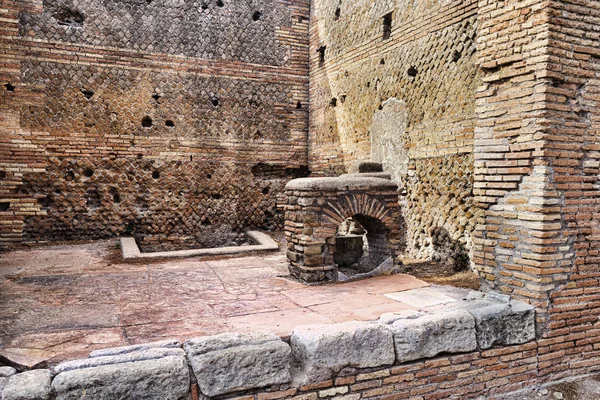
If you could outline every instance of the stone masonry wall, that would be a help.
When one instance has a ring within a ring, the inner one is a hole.
[[[403,189],[401,200],[406,227],[408,256],[446,261],[459,268],[469,265],[473,231],[481,214],[473,204],[473,135],[475,123],[475,94],[480,78],[475,55],[477,23],[477,1],[425,1],[385,0],[375,1],[316,0],[312,3],[310,53],[311,67],[310,84],[311,102],[309,152],[311,168],[316,175],[331,175],[346,171],[353,172],[357,162],[372,159],[383,163],[385,169]]]
[[[0,40],[0,245],[25,240],[91,239],[127,234],[167,241],[186,240],[202,232],[225,239],[248,228],[282,229],[284,216],[277,209],[277,197],[289,179],[307,174],[308,86],[308,0],[212,1],[135,0],[130,2],[87,0],[64,1],[10,0],[2,1]]]

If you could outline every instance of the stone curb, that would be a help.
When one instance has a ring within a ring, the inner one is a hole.
[[[145,253],[141,252],[134,238],[120,238],[120,242],[123,259],[150,259],[167,258],[182,257],[203,256],[226,255],[246,253],[261,251],[274,251],[279,250],[278,244],[267,234],[257,231],[248,231],[247,236],[259,243],[258,245],[242,246],[233,246],[216,248],[198,249]]]

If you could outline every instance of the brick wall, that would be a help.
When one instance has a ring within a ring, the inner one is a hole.
[[[277,196],[289,178],[303,175],[307,172],[308,90],[308,0],[263,0],[256,2],[211,1],[167,2],[162,0],[129,2],[84,0],[51,2],[7,0],[2,5],[0,92],[0,246],[25,240],[90,239],[125,234],[174,240],[204,231],[212,234],[238,232],[248,228],[282,229],[282,215],[277,209]]]
[[[475,139],[476,202],[486,210],[485,221],[477,230],[475,261],[480,272],[492,288],[525,300],[537,307],[537,327],[541,337],[539,341],[539,375],[546,380],[597,371],[600,359],[599,300],[600,286],[597,253],[598,141],[596,135],[598,120],[596,109],[597,76],[600,66],[597,61],[600,12],[595,2],[553,1],[480,1],[478,52],[485,82],[478,90],[478,120]]]
[[[314,174],[331,175],[344,171],[353,171],[357,162],[373,159],[384,162],[385,168],[404,189],[402,201],[407,234],[407,255],[420,258],[432,258],[459,266],[468,265],[473,231],[480,213],[473,203],[473,135],[475,123],[475,93],[480,81],[475,55],[477,1],[366,1],[315,0],[312,4],[310,38],[310,164]],[[393,156],[375,155],[371,150],[375,143],[381,143],[382,152],[393,148]],[[391,20],[390,38],[384,38],[384,24]]]

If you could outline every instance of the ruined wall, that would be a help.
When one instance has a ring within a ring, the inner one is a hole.
[[[114,0],[4,0],[0,9],[2,24],[0,40],[0,138],[0,243],[28,240],[91,239],[124,234],[173,241],[203,233],[229,240],[232,234],[251,227],[267,229],[282,228],[282,214],[277,209],[277,197],[287,180],[307,173],[308,87],[308,0],[257,0],[245,2],[226,0],[134,0],[126,2]]]
[[[547,380],[598,370],[600,363],[600,326],[598,320],[600,304],[600,272],[598,256],[598,176],[600,172],[598,103],[600,64],[598,60],[600,9],[595,1],[480,1],[480,35],[479,51],[485,84],[478,92],[478,126],[475,140],[477,203],[486,208],[485,223],[477,231],[475,259],[478,268],[492,288],[525,300],[537,307],[537,327],[541,337],[539,341],[539,376]]]
[[[345,171],[353,171],[357,162],[371,159],[383,162],[385,169],[403,189],[402,203],[407,233],[407,256],[448,261],[457,267],[468,266],[472,232],[477,222],[479,212],[473,205],[473,135],[475,123],[475,95],[480,79],[475,57],[477,17],[477,1],[432,1],[385,0],[375,1],[315,0],[312,5],[311,20],[311,80],[310,84],[311,102],[309,152],[311,168],[315,174],[331,175]]]

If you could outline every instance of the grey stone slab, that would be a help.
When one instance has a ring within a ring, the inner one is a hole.
[[[8,381],[9,377],[16,374],[17,373],[16,369],[8,366],[3,366],[5,367],[0,367],[0,400],[2,397],[2,392]]]
[[[45,370],[33,370],[13,375],[7,379],[8,381],[2,391],[2,400],[43,400],[50,399],[51,391],[51,371],[43,369]]]
[[[0,377],[5,378],[9,377],[16,374],[17,372],[15,368],[8,366],[2,366],[4,367],[0,367]]]
[[[397,190],[397,185],[392,181],[385,179],[368,177],[346,176],[340,176],[342,177],[330,178],[301,178],[290,181],[286,186],[286,190],[310,191],[315,190],[333,191],[342,190],[364,189],[365,190],[373,189],[390,190]]]
[[[180,341],[175,339],[169,339],[156,342],[113,348],[103,349],[94,351],[90,353],[89,357],[94,357],[109,356],[123,354],[155,348],[181,348],[182,345]]]
[[[291,380],[290,369],[290,347],[274,334],[266,332],[256,332],[252,333],[227,333],[219,335],[191,339],[184,343],[184,347],[200,388],[203,394],[210,397],[227,393],[286,383]]]
[[[433,288],[427,288],[421,288],[398,292],[383,294],[387,297],[396,301],[402,302],[418,308],[423,308],[443,304],[452,303],[456,301],[455,299],[440,292]]]
[[[176,356],[185,357],[185,354],[183,350],[179,348],[149,348],[149,349],[120,354],[104,356],[100,356],[84,359],[70,361],[62,363],[54,367],[53,370],[55,374],[78,369],[91,368],[104,365],[119,364],[138,361],[158,359],[169,356]]]
[[[138,361],[107,365],[71,370],[60,373],[53,379],[52,386],[58,400],[66,399],[71,400],[85,398],[100,400],[125,399],[178,400],[186,397],[189,391],[190,381],[189,369],[185,356],[179,355],[177,356],[168,356],[156,359]]]
[[[395,360],[392,332],[387,326],[365,322],[346,322],[337,324],[325,325],[312,325],[296,327],[293,331],[291,337],[291,346],[295,361],[296,375],[295,379],[300,384],[325,380],[330,378],[335,373],[346,367],[365,368],[391,365]]]
[[[397,362],[402,363],[419,359],[433,357],[441,353],[456,353],[474,351],[477,347],[475,324],[474,317],[467,311],[461,309],[447,312],[421,316],[417,318],[405,318],[394,321],[390,326],[394,336],[394,344]]]
[[[495,344],[502,345],[520,344],[525,343],[535,338],[535,311],[533,307],[524,303],[513,300],[507,303],[494,304],[469,310],[475,319],[478,345],[481,349],[487,349],[491,347]]]

